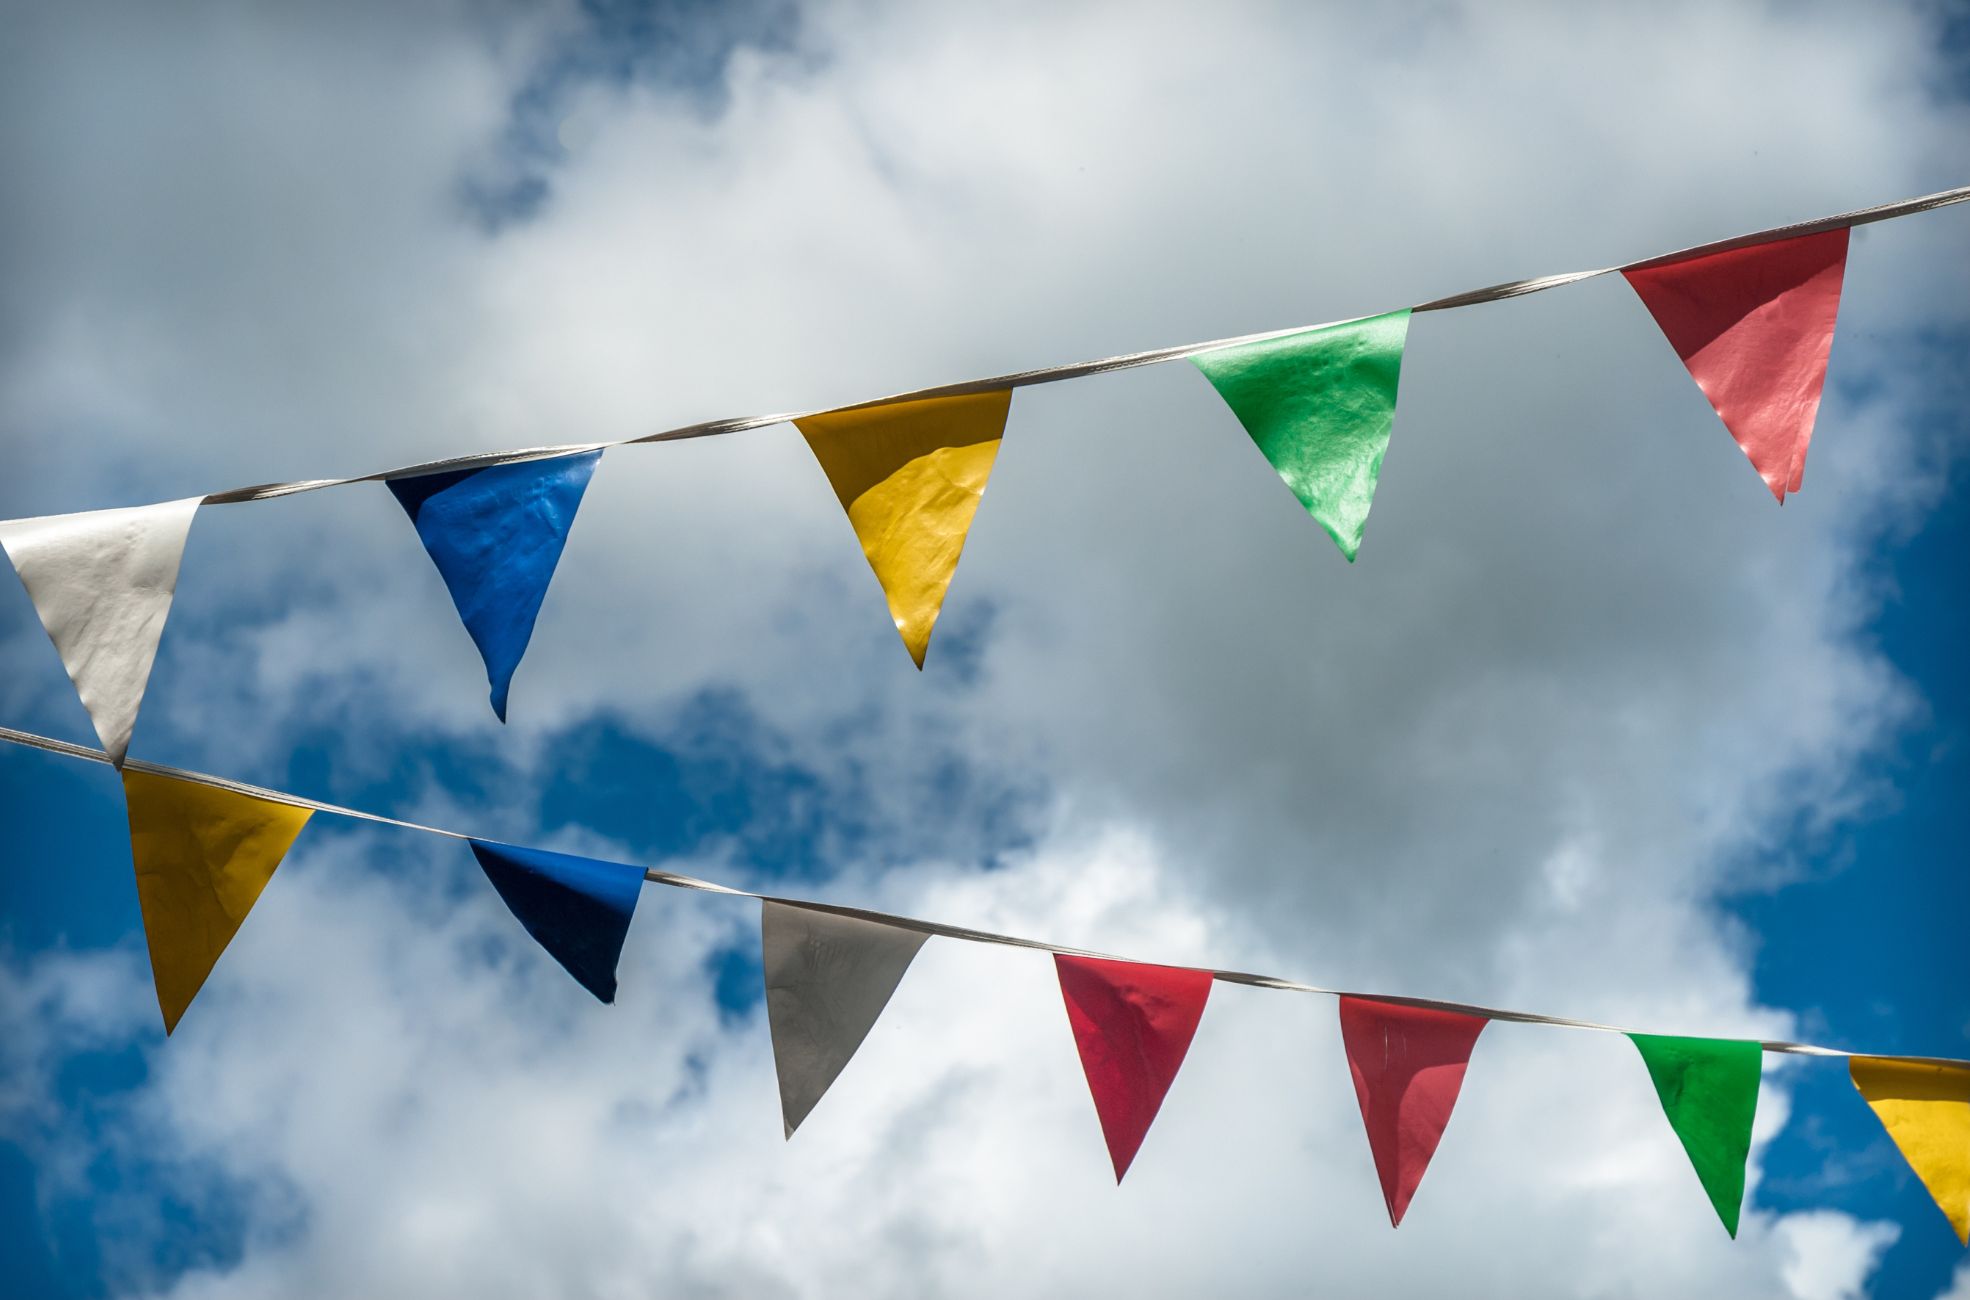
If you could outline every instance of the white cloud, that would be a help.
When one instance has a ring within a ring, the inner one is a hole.
[[[0,1087],[0,1131],[44,1130],[61,1119],[52,1097],[53,1075],[63,1061],[77,1053],[123,1042],[144,1023],[141,1004],[133,1001],[129,991],[145,974],[134,953],[126,950],[77,953],[58,948],[40,954],[32,963],[0,962]]]
[[[1898,1237],[1901,1229],[1891,1223],[1859,1224],[1847,1216],[1830,1211],[1790,1215],[1778,1228],[1787,1255],[1781,1273],[1796,1300],[1857,1300],[1865,1294],[1866,1281],[1882,1254]]]
[[[1846,817],[1866,794],[1854,767],[1913,707],[1904,686],[1856,635],[1870,606],[1856,563],[1874,534],[1925,503],[1909,426],[1899,329],[1964,320],[1961,211],[1880,227],[1855,243],[1831,395],[1803,495],[1778,513],[1626,289],[1615,280],[1414,324],[1394,445],[1359,565],[1347,567],[1278,485],[1201,379],[1183,365],[1022,393],[926,675],[911,671],[822,476],[788,430],[609,455],[596,478],[519,679],[490,808],[428,796],[429,816],[524,835],[552,733],[602,719],[660,737],[697,692],[729,689],[770,724],[761,741],[870,809],[869,847],[836,856],[829,894],[1167,960],[1245,965],[1329,983],[1500,1002],[1671,1031],[1784,1034],[1790,1021],[1752,999],[1746,944],[1713,910],[1720,888],[1784,871],[1776,849],[1796,819]],[[540,217],[488,237],[453,202],[559,14],[507,28],[484,16],[144,19],[141,33],[45,18],[7,71],[42,133],[11,123],[14,169],[39,181],[1,338],[0,425],[32,468],[0,485],[0,508],[25,513],[855,398],[974,373],[1370,311],[1515,275],[1565,270],[1947,184],[1963,116],[1908,89],[1933,55],[1914,16],[1838,9],[1414,10],[1033,6],[1022,10],[844,5],[808,9],[792,50],[736,54],[720,111],[647,84],[580,89],[580,130]],[[1220,987],[1189,1065],[1126,1188],[1114,1191],[1043,959],[934,943],[816,1119],[782,1147],[762,1027],[717,1020],[704,959],[751,923],[733,904],[656,891],[636,924],[621,1007],[600,1011],[530,950],[486,947],[513,928],[491,900],[368,875],[369,838],[304,849],[267,896],[138,1100],[141,1140],[266,1191],[240,1262],[182,1278],[180,1294],[794,1294],[1105,1290],[1384,1291],[1785,1294],[1804,1252],[1845,1246],[1857,1286],[1885,1243],[1874,1225],[1750,1214],[1735,1246],[1719,1230],[1625,1043],[1500,1025],[1487,1032],[1457,1121],[1402,1233],[1386,1232],[1325,1001]],[[273,781],[297,726],[335,727],[378,773],[404,734],[491,745],[478,662],[387,493],[356,489],[203,513],[138,751]],[[918,823],[950,823],[946,846],[1005,841],[978,802],[935,803],[946,763],[1043,795],[1030,849],[989,875],[949,846],[924,861]],[[0,703],[19,718],[58,689],[39,632],[16,611]],[[626,794],[588,848],[642,832],[649,813]],[[980,639],[975,680],[951,671],[955,635]],[[1760,1140],[1787,1107],[1773,1075]]]

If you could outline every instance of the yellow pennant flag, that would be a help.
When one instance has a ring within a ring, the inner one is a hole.
[[[1889,1058],[1856,1056],[1849,1061],[1853,1081],[1964,1243],[1970,1246],[1970,1068]]]
[[[929,639],[1002,439],[1012,393],[1008,390],[905,401],[833,411],[795,421],[838,495],[886,596],[896,626],[918,669],[922,668]]]
[[[127,769],[123,774],[137,884],[158,1001],[170,1034],[310,816],[310,810],[198,783]]]

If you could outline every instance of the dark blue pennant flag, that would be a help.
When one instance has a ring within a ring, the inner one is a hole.
[[[573,977],[605,1004],[613,1001],[617,987],[616,966],[645,877],[643,868],[558,853],[472,840],[469,846],[496,890],[522,925]]]
[[[504,722],[511,679],[527,647],[542,602],[583,495],[601,453],[597,452],[388,480],[387,485],[408,514],[449,591],[460,616],[486,663],[494,711]]]

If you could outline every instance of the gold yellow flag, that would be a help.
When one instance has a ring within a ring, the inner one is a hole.
[[[178,1022],[311,814],[310,810],[199,783],[126,769],[123,774],[137,884],[158,999],[168,1035]]]
[[[1890,1058],[1857,1056],[1850,1059],[1850,1073],[1855,1084],[1964,1243],[1970,1246],[1970,1068]]]
[[[1011,396],[1010,389],[850,408],[807,417],[795,422],[834,487],[886,596],[897,629],[917,666],[922,668],[929,639],[1002,439]]]

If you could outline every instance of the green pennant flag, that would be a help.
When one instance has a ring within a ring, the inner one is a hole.
[[[1730,1236],[1736,1238],[1762,1066],[1763,1048],[1755,1041],[1630,1034],[1647,1067],[1669,1122],[1682,1143],[1701,1182]]]
[[[1350,562],[1355,559],[1392,429],[1410,310],[1402,311],[1202,353],[1192,358],[1311,516],[1323,526]]]

